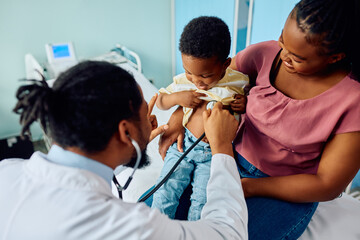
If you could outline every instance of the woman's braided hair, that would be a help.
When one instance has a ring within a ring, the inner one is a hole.
[[[351,65],[353,74],[357,80],[360,80],[360,63],[359,59],[360,53],[360,0],[349,0],[345,1],[339,0],[303,0],[297,3],[291,14],[296,20],[299,28],[303,30],[307,35],[307,42],[320,46],[319,54],[328,54],[345,53],[346,57],[345,60]]]

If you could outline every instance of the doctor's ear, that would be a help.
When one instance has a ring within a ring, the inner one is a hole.
[[[131,143],[130,130],[131,126],[129,124],[125,119],[118,124],[118,132],[119,140],[124,143],[128,145],[132,145]]]

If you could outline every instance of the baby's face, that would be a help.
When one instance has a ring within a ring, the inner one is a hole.
[[[224,63],[220,62],[216,56],[207,59],[199,58],[184,54],[182,54],[182,58],[183,66],[185,70],[186,76],[188,80],[195,84],[198,89],[205,90],[211,89],[213,87],[222,79],[228,66],[230,62],[228,60]]]

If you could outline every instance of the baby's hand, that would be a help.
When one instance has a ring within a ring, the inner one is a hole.
[[[241,113],[239,114],[245,113],[246,107],[247,97],[243,95],[239,94],[237,94],[234,96],[235,100],[230,103],[230,104],[232,111],[236,112],[237,113]]]
[[[180,105],[183,107],[194,108],[196,108],[203,100],[200,99],[200,97],[203,97],[207,95],[205,94],[196,92],[193,90],[189,91],[176,92],[179,104]]]

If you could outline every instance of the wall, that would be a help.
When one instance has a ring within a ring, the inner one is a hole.
[[[20,127],[18,123],[18,116],[10,112],[15,104],[15,92],[20,83],[18,79],[25,77],[24,55],[31,52],[40,63],[45,63],[46,59],[44,44],[72,41],[74,45],[78,59],[84,59],[104,53],[113,47],[115,43],[121,43],[139,54],[142,60],[144,75],[153,80],[157,87],[166,86],[171,80],[171,0],[107,0],[103,1],[93,0],[64,0],[60,1],[50,0],[13,0],[9,1],[0,0],[0,138],[20,133]],[[34,128],[35,135],[39,134],[39,128]]]
[[[104,1],[92,0],[65,0],[61,1],[49,0],[13,0],[9,1],[0,0],[0,138],[18,134],[20,130],[18,122],[18,116],[10,112],[15,104],[15,92],[20,83],[18,79],[25,77],[24,57],[25,53],[32,53],[39,62],[43,64],[46,60],[44,45],[49,43],[73,41],[78,59],[83,59],[105,53],[116,43],[120,43],[137,52],[141,57],[145,76],[154,80],[154,84],[159,88],[168,85],[172,80],[171,35],[171,0],[108,0]],[[298,0],[279,0],[275,1],[261,0],[255,0],[251,43],[272,39],[277,40],[287,17],[291,10]],[[213,11],[206,8],[199,8],[200,14],[210,14],[217,15],[230,10],[225,10],[228,6],[233,4],[234,0],[227,0],[224,4]],[[185,25],[193,14],[194,7],[183,9],[183,16],[176,16],[178,24]],[[233,19],[233,14],[231,10],[224,20],[231,22],[228,18]],[[35,135],[40,136],[39,128],[34,128]],[[177,45],[182,29],[175,39]],[[183,2],[188,0],[178,0]]]
[[[264,0],[254,0],[253,21],[252,23],[251,44],[256,43],[263,41],[270,40],[277,40],[281,33],[282,29],[289,14],[295,5],[300,0],[278,0],[274,1]]]

